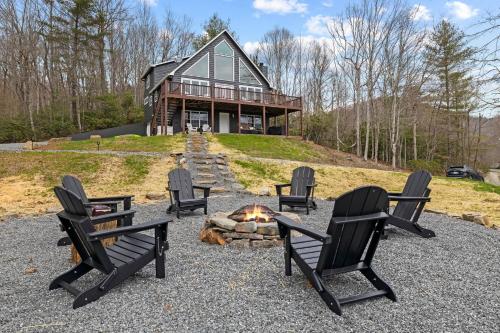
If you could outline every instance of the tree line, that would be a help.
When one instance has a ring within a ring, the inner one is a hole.
[[[395,167],[417,166],[436,167],[457,163],[478,164],[481,153],[481,126],[489,120],[481,116],[481,110],[499,108],[498,87],[500,76],[498,63],[499,15],[491,15],[477,24],[476,34],[490,36],[482,48],[472,48],[468,40],[475,35],[467,35],[450,21],[442,20],[429,27],[415,20],[415,8],[400,0],[359,0],[348,5],[339,16],[326,22],[328,37],[316,39],[295,35],[285,27],[276,27],[264,34],[251,58],[257,63],[262,62],[268,66],[269,79],[277,90],[288,95],[303,96],[305,116],[305,137],[318,143],[354,153],[363,158],[391,163]],[[142,120],[143,86],[140,77],[149,64],[189,55],[225,28],[231,30],[231,23],[213,14],[203,26],[203,33],[198,34],[189,16],[178,15],[168,8],[159,21],[143,1],[130,8],[124,0],[3,0],[0,4],[0,142],[63,136],[76,132],[109,127]]]

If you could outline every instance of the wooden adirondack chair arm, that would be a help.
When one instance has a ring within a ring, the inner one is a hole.
[[[403,194],[400,192],[388,192],[388,196],[399,196]]]
[[[106,205],[111,206],[120,204],[123,201],[106,201],[102,200],[104,201],[92,202],[90,202],[86,204],[84,204],[85,206],[90,207],[98,205]]]
[[[195,189],[199,189],[203,190],[204,194],[204,198],[210,197],[209,196],[211,188],[210,186],[204,185],[193,185],[194,190]]]
[[[102,223],[124,218],[129,217],[133,217],[136,211],[132,210],[128,210],[126,211],[122,211],[103,215],[97,216],[91,218],[91,222],[94,224]]]
[[[119,196],[102,197],[88,198],[89,202],[93,202],[112,201],[122,201],[126,199],[129,199],[133,201],[135,196],[133,195],[117,195]]]
[[[274,217],[277,221],[279,225],[285,226],[286,228],[291,230],[295,230],[316,240],[323,242],[325,244],[329,244],[331,241],[331,236],[325,233],[314,230],[304,225],[300,225],[294,222],[290,219],[281,215],[279,215]]]
[[[430,202],[432,198],[428,197],[418,197],[400,196],[394,196],[390,195],[388,197],[390,201],[406,201],[413,202],[411,201],[426,202]]]
[[[167,224],[173,221],[170,219],[163,219],[159,220],[155,220],[145,223],[139,225],[131,226],[119,227],[114,229],[98,231],[93,232],[88,234],[88,236],[91,241],[113,237],[131,233],[136,233],[142,231],[156,228]]]
[[[381,219],[386,219],[390,216],[387,213],[383,212],[378,212],[380,213],[376,213],[364,215],[355,216],[343,217],[333,217],[332,220],[336,223],[340,224],[347,223],[351,223]]]
[[[281,196],[282,194],[282,188],[285,187],[291,187],[291,183],[286,183],[288,184],[275,184],[276,191],[278,196]]]

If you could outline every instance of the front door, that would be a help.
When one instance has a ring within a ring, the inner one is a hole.
[[[230,131],[230,118],[229,113],[225,113],[221,112],[219,114],[219,133],[229,133]]]

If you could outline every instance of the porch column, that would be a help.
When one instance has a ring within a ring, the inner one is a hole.
[[[214,110],[214,102],[212,99],[211,104],[211,132],[214,133],[215,133],[215,123],[214,119],[215,121]]]
[[[161,99],[162,97],[162,93],[164,84],[161,84],[158,98],[158,102],[157,102],[156,106],[160,114],[160,135],[163,135],[164,133],[164,112],[163,108],[164,106]],[[154,94],[153,93],[153,97],[154,99]],[[153,101],[153,106],[154,104],[154,100]]]
[[[237,121],[238,131],[239,135],[241,132],[240,120],[241,116],[241,105],[242,104],[238,103],[238,117]]]
[[[302,139],[304,138],[303,133],[303,111],[304,110],[300,109],[300,134]]]
[[[263,106],[263,134],[266,135],[266,106]]]
[[[285,110],[285,135],[288,136],[288,111],[286,107]]]
[[[181,131],[184,132],[185,130],[185,99],[182,99],[182,103],[181,118]]]
[[[165,129],[164,131],[166,135],[168,133],[167,129],[166,129],[168,125],[168,100],[166,92],[166,84],[164,84],[163,95],[164,100],[165,124]]]

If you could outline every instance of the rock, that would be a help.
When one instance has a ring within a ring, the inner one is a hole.
[[[250,243],[252,248],[269,248],[282,245],[282,241],[278,240],[255,240],[257,241],[253,241]]]
[[[226,189],[223,187],[212,187],[210,192],[213,193],[221,193],[226,192]]]
[[[101,136],[99,135],[90,135],[90,140],[101,140]]]
[[[199,185],[212,185],[217,183],[217,180],[213,179],[198,179],[200,180],[196,180],[196,184]]]
[[[233,183],[232,186],[233,189],[236,190],[244,190],[245,188],[244,186],[238,183]]]
[[[49,214],[53,214],[57,213],[62,210],[62,208],[57,206],[54,206],[46,208],[46,213]]]
[[[253,221],[249,221],[251,222],[237,222],[234,229],[236,232],[247,233],[253,233],[257,231],[257,223]]]
[[[300,218],[297,214],[289,212],[280,212],[280,214],[284,216],[289,218],[296,223],[299,224],[302,222]],[[300,232],[293,230],[291,232],[291,237],[299,237],[303,235]]]
[[[198,172],[197,176],[201,178],[215,178],[215,175],[210,173],[200,172]]]
[[[183,165],[187,163],[187,159],[184,157],[180,159],[179,162],[180,165]]]
[[[217,165],[217,168],[220,170],[224,170],[225,168],[225,166],[223,165]]]
[[[25,275],[36,273],[39,270],[35,267],[31,266],[31,267],[26,268],[24,272]]]
[[[234,239],[242,239],[259,240],[263,240],[264,238],[264,236],[259,234],[251,233],[245,233],[234,232],[230,233],[223,233],[222,235],[225,239],[229,238]]]
[[[236,227],[237,222],[231,219],[227,218],[227,214],[225,213],[222,213],[216,214],[215,215],[210,217],[210,222],[215,225],[219,227],[230,231],[235,230],[235,225]]]
[[[272,236],[279,235],[279,231],[278,226],[276,222],[272,222],[270,223],[258,223],[256,232],[259,234],[263,235],[267,235]]]
[[[269,188],[267,187],[261,187],[263,188],[259,189],[258,194],[260,196],[271,196],[271,192]]]
[[[151,200],[162,200],[166,198],[166,195],[162,193],[147,193],[146,195],[146,199]]]
[[[492,227],[494,223],[492,223],[487,215],[482,215],[481,213],[477,212],[470,212],[462,214],[462,218],[465,220],[473,222],[488,227]]]
[[[211,228],[205,228],[200,231],[199,238],[202,241],[211,244],[215,244],[222,245],[226,244],[225,240],[224,239],[220,233],[216,231]]]
[[[265,235],[263,236],[265,240],[272,240],[276,239],[279,240],[280,238],[280,236],[279,235],[273,236]]]
[[[250,240],[246,239],[236,239],[238,240],[234,240],[230,243],[229,244],[230,247],[241,249],[248,248],[250,247]]]
[[[221,165],[225,165],[226,163],[224,159],[222,158],[216,158],[216,164]]]

